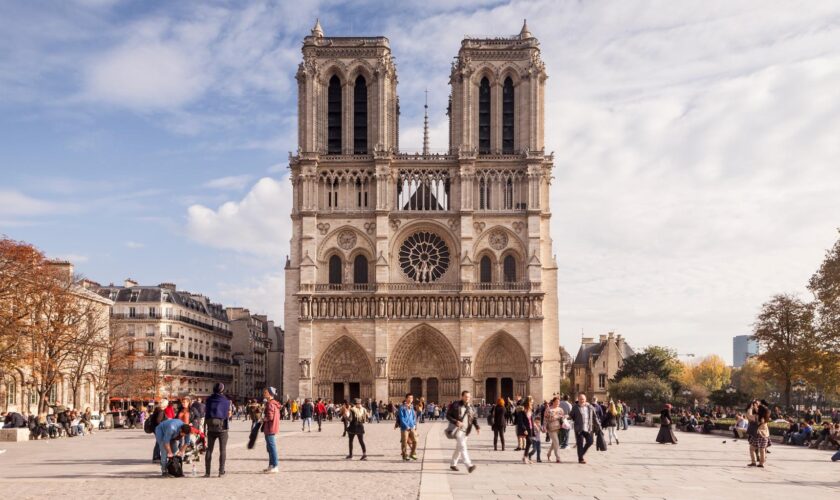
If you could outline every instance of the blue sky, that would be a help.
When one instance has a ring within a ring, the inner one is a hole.
[[[285,181],[288,152],[295,148],[295,75],[302,40],[319,16],[327,35],[388,35],[398,65],[402,148],[420,149],[423,91],[429,89],[432,149],[445,149],[449,64],[464,34],[508,35],[518,32],[524,17],[541,42],[548,73],[546,144],[556,154],[552,230],[560,269],[561,341],[574,355],[581,335],[618,331],[634,345],[669,344],[684,353],[731,355],[731,336],[747,332],[761,303],[776,291],[806,293],[803,286],[835,238],[840,220],[840,5],[835,2],[699,1],[670,2],[484,1],[140,2],[113,0],[81,0],[61,2],[2,2],[0,16],[0,233],[36,244],[51,256],[70,258],[82,274],[106,284],[131,277],[149,285],[169,280],[229,305],[243,305],[282,319],[282,267],[288,246],[289,187]]]

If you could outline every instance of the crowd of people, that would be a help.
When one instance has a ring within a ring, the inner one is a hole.
[[[82,411],[57,404],[48,408],[42,413],[29,415],[12,411],[0,413],[0,420],[3,424],[2,428],[29,428],[31,439],[52,439],[64,437],[75,437],[93,434],[95,427],[101,427],[101,422],[95,426],[94,422],[98,420],[89,407]]]

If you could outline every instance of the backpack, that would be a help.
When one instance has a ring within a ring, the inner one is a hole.
[[[176,455],[169,459],[167,463],[167,473],[175,477],[184,477],[182,457]]]
[[[147,434],[151,434],[155,432],[155,427],[153,421],[153,417],[148,417],[144,422],[144,432]]]

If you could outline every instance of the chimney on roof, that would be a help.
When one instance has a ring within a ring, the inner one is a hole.
[[[600,337],[599,338],[600,342],[605,342],[607,340],[608,336],[606,334],[602,334],[598,336]]]
[[[159,284],[159,287],[165,289],[173,291],[173,292],[178,290],[177,289],[176,284],[172,283],[165,282]]]
[[[594,342],[594,338],[592,337],[582,337],[581,342],[584,345],[589,344],[593,344]]]
[[[71,280],[73,279],[74,268],[71,262],[67,260],[60,260],[50,260],[49,264],[51,268],[58,272],[61,278]]]
[[[124,281],[124,286],[125,288],[129,288],[138,286],[138,283],[130,278],[126,278]]]

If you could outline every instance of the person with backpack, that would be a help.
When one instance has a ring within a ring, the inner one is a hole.
[[[325,407],[324,401],[319,397],[315,406],[315,417],[317,421],[318,427],[318,432],[322,432],[322,423],[325,418],[327,414],[326,405]]]
[[[144,424],[144,431],[148,434],[154,434],[158,426],[167,419],[164,408],[168,406],[169,403],[167,399],[162,399],[160,405],[155,408],[152,415]],[[161,451],[159,445],[156,440],[153,452],[153,463],[157,463],[161,461]]]
[[[194,428],[201,429],[205,416],[206,406],[202,402],[201,398],[196,398],[196,400],[191,404],[189,409],[190,417],[190,422]]]
[[[176,456],[182,457],[192,431],[191,426],[178,419],[170,419],[159,424],[155,430],[156,441],[161,453],[161,469],[162,477],[169,477],[170,475],[167,468],[168,462]],[[179,440],[185,442],[180,447],[176,446]],[[178,451],[173,451],[176,447]]]
[[[480,434],[480,429],[474,408],[470,405],[471,395],[470,391],[462,391],[460,400],[451,404],[446,413],[446,417],[449,424],[445,432],[447,437],[456,441],[456,447],[453,453],[449,468],[454,471],[458,471],[458,462],[462,459],[467,468],[468,472],[472,473],[477,467],[470,459],[466,440],[474,427],[476,434]]]
[[[204,416],[204,430],[207,437],[207,447],[205,455],[205,477],[210,477],[212,457],[216,441],[219,441],[219,477],[223,477],[225,473],[226,449],[228,438],[229,421],[231,413],[231,401],[224,395],[225,385],[218,381],[213,388],[213,393],[208,399],[202,413],[206,412]]]
[[[366,455],[366,447],[364,441],[364,432],[365,434],[364,424],[368,419],[368,414],[367,409],[362,406],[360,397],[354,400],[354,406],[349,408],[347,417],[348,423],[346,431],[349,437],[349,448],[348,455],[344,458],[349,459],[353,459],[353,446],[354,438],[358,438],[359,444],[362,450],[362,455],[360,460],[364,461],[367,460]]]
[[[302,423],[302,432],[307,426],[309,427],[308,432],[311,432],[311,428],[314,411],[314,406],[310,399],[306,398],[304,402],[300,408],[300,416]]]

